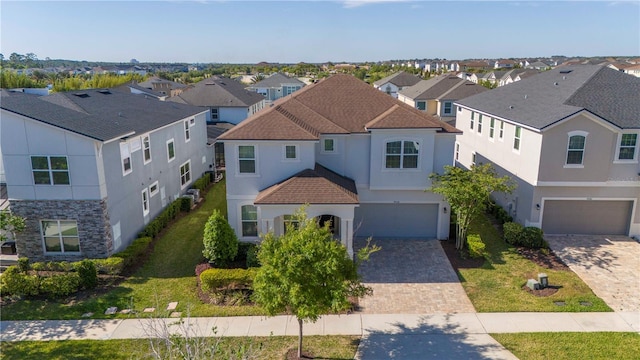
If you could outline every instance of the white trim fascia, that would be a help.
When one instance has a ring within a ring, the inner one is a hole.
[[[486,115],[486,116],[495,118],[510,124],[519,126],[535,132],[540,134],[541,130],[521,123],[514,120],[512,120],[505,118],[492,114],[485,112],[480,111],[474,108],[473,108],[455,103],[457,107],[458,106],[468,110],[476,112],[480,114]]]
[[[561,181],[540,181],[531,185],[541,187],[640,187],[640,181],[617,181],[595,182],[583,182]]]
[[[253,195],[227,195],[227,199],[234,200],[255,200],[258,194],[257,193]]]
[[[216,141],[234,145],[257,144],[265,143],[270,144],[280,144],[296,142],[309,142],[318,143],[320,139],[308,140],[291,139],[283,140],[240,140],[236,139],[230,140],[224,139],[220,139]]]
[[[404,191],[409,190],[415,190],[424,191],[427,187],[428,189],[429,185],[426,185],[422,187],[400,187],[396,186],[392,187],[383,187],[385,186],[379,187],[377,186],[373,187],[369,187],[369,190],[400,190]]]
[[[360,204],[401,204],[399,205],[406,204],[414,204],[433,205],[440,205],[445,203],[441,201],[419,201],[415,200],[407,201],[376,201],[372,200],[370,201],[360,201]]]
[[[555,123],[551,124],[540,130],[542,132],[546,131],[555,127],[580,115],[584,115],[591,120],[608,129],[613,132],[619,132],[624,129],[619,128],[602,118],[592,113],[585,109],[579,111],[555,122]]]

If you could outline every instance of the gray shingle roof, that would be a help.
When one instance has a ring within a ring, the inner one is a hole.
[[[302,87],[305,86],[304,82],[294,78],[289,77],[281,73],[276,73],[263,80],[251,85],[247,88],[276,88],[281,87],[285,84],[291,84],[298,85]]]
[[[168,101],[178,102],[197,106],[216,107],[249,107],[263,100],[264,96],[255,92],[246,90],[242,84],[235,80],[221,77],[219,78],[211,78],[205,79],[183,90],[181,94],[168,99]]]
[[[460,105],[538,129],[542,129],[584,109],[601,117],[620,128],[640,128],[640,79],[603,66],[589,65],[576,65],[556,68],[508,85],[458,101]]]
[[[31,118],[38,121],[101,141],[105,141],[124,136],[131,133],[142,134],[177,121],[202,112],[202,108],[186,105],[165,102],[143,95],[127,94],[122,92],[91,89],[60,93],[43,96],[38,96],[21,93],[15,93],[4,90],[0,92],[0,107],[5,110]]]
[[[414,100],[453,99],[461,99],[488,90],[488,89],[472,82],[453,75],[442,75],[427,80],[423,80],[411,87],[399,91],[399,93],[408,97]]]
[[[379,86],[383,85],[389,82],[399,87],[413,86],[421,80],[418,76],[401,71],[374,82],[374,85]]]

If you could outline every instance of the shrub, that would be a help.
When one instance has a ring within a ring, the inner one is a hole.
[[[16,266],[9,266],[4,272],[0,278],[0,293],[4,296],[8,295],[29,296],[38,296],[40,279],[37,275],[29,275],[23,272]]]
[[[545,248],[547,245],[543,237],[543,231],[536,227],[527,227],[523,229],[521,236],[521,244],[526,247],[531,248]]]
[[[210,261],[223,263],[235,259],[238,252],[238,240],[235,233],[217,208],[208,219],[204,231],[204,245],[203,256]]]
[[[467,242],[469,251],[469,255],[473,258],[480,258],[484,256],[485,250],[485,245],[482,241],[480,235],[476,234],[472,234],[467,236]]]
[[[200,278],[202,290],[208,292],[223,289],[250,288],[253,284],[254,279],[257,272],[255,268],[245,269],[222,269],[215,268],[211,269],[207,269],[200,274]]]
[[[40,293],[48,298],[53,299],[64,297],[69,295],[78,291],[81,281],[80,277],[78,273],[70,272],[71,273],[58,274],[51,276],[41,278],[40,285]]]
[[[44,271],[48,268],[47,267],[46,263],[42,262],[36,262],[31,265],[31,269],[37,271]]]
[[[523,230],[523,226],[517,223],[511,222],[506,222],[503,226],[504,239],[508,244],[515,245],[521,245],[521,241]]]
[[[192,202],[192,198],[189,196],[184,196],[186,197],[181,197],[179,198],[180,204],[180,210],[184,212],[188,212],[190,211],[193,204]]]
[[[19,258],[18,259],[18,267],[20,271],[26,273],[30,270],[30,266],[29,259],[26,257],[21,257]]]
[[[138,234],[138,237],[149,237],[154,238],[168,225],[171,220],[175,219],[178,214],[181,210],[183,199],[184,198],[180,198],[171,203]]]
[[[78,263],[75,267],[79,277],[80,281],[80,286],[85,289],[94,289],[97,285],[98,278],[97,275],[97,270],[95,265],[92,261],[88,259],[84,259]]]
[[[248,249],[246,255],[246,267],[248,268],[259,267],[260,265],[258,258],[259,245],[249,243],[251,245]]]
[[[110,257],[105,259],[92,259],[98,273],[112,275],[117,275],[121,274],[124,266],[124,259],[119,257]]]
[[[210,174],[206,173],[205,174],[205,175],[198,179],[194,182],[193,188],[200,190],[202,192],[206,189],[207,189],[210,184],[211,180],[211,178]]]
[[[147,237],[143,237],[135,240],[124,250],[120,252],[113,255],[113,257],[123,258],[123,266],[125,269],[129,269],[140,262],[143,258],[146,253],[151,242],[153,238]]]

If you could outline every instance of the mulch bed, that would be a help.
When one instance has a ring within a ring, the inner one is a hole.
[[[303,349],[301,357],[298,357],[298,352],[297,348],[293,348],[288,350],[285,357],[286,360],[292,360],[311,359],[315,359],[315,357],[311,354],[307,352]]]
[[[562,286],[556,286],[550,285],[546,288],[537,290],[533,290],[526,286],[526,284],[522,286],[522,290],[527,292],[535,296],[542,297],[550,296],[556,293],[561,287]]]
[[[455,271],[458,271],[458,269],[479,268],[484,264],[485,260],[484,258],[472,258],[468,256],[463,257],[460,252],[456,248],[455,243],[455,239],[448,239],[450,240],[441,241],[440,243],[448,258],[451,264]]]

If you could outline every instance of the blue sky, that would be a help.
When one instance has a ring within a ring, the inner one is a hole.
[[[533,57],[557,55],[577,56],[640,55],[640,0],[611,2],[585,1],[446,1],[261,1],[12,1],[0,0],[0,51],[6,57],[15,52],[21,54],[34,53],[40,58],[125,62],[133,58],[143,62],[190,62],[256,63],[262,61],[288,63],[303,62],[351,62],[422,58],[466,59],[470,58]]]

